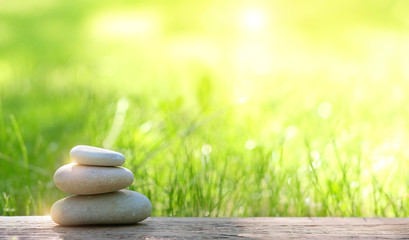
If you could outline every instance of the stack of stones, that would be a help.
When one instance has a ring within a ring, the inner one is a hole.
[[[67,193],[74,194],[73,196],[69,196],[54,203],[51,209],[51,216],[54,221],[61,225],[119,224],[129,224],[136,223],[145,219],[150,216],[152,208],[151,203],[147,197],[140,193],[124,189],[132,184],[134,179],[133,173],[128,169],[121,167],[125,161],[124,155],[114,151],[88,146],[81,145],[73,148],[70,153],[73,163],[68,164],[61,167],[57,170],[54,176],[54,182],[59,189]]]

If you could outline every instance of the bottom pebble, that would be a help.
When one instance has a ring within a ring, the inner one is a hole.
[[[85,195],[69,196],[54,203],[51,209],[51,217],[56,223],[64,226],[73,225],[84,225],[107,224],[130,224],[139,222],[149,217],[152,210],[152,205],[150,201],[147,197],[140,193],[128,190],[120,190],[120,191],[109,193],[93,195]]]

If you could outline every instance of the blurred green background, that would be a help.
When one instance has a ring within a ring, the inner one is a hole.
[[[69,151],[74,145],[83,144],[107,148],[122,152],[127,158],[125,166],[134,172],[136,179],[130,188],[148,196],[154,205],[152,216],[409,216],[409,176],[405,173],[409,167],[409,95],[409,2],[405,0],[385,1],[378,0],[346,1],[189,1],[104,1],[0,0],[0,215],[47,215],[53,202],[67,195],[53,185],[53,174],[58,167],[70,162]]]

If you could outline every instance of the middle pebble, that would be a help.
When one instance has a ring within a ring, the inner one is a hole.
[[[104,193],[116,191],[127,187],[131,185],[134,179],[133,173],[128,169],[121,167],[108,167],[96,166],[82,165],[75,163],[71,163],[61,167],[55,172],[54,181],[57,187],[64,192],[79,195],[88,195]]]

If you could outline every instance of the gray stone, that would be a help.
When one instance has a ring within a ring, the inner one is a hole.
[[[131,224],[139,222],[149,217],[152,210],[152,205],[147,197],[140,193],[128,190],[121,190],[116,192],[110,193],[86,196],[71,196],[55,202],[51,209],[51,217],[56,223],[64,226],[75,225],[110,224]]]
[[[106,167],[82,165],[75,163],[71,163],[61,167],[55,172],[54,179],[55,185],[61,190],[68,193],[82,195],[98,194],[116,191],[127,187],[131,185],[134,179],[134,174],[129,170],[122,167]]]
[[[84,165],[105,166],[120,166],[124,164],[125,160],[125,156],[120,153],[110,150],[89,146],[83,145],[79,145],[75,147],[70,151],[70,157],[73,162],[79,163]]]

